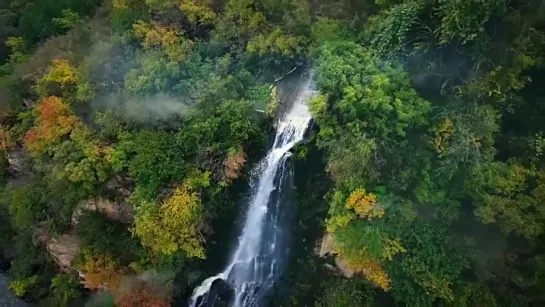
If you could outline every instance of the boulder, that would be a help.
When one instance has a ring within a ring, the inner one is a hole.
[[[26,162],[28,155],[24,152],[22,148],[17,148],[17,149],[7,152],[6,154],[9,164],[9,172],[15,175],[25,174],[30,172],[29,166]]]
[[[335,244],[333,235],[329,233],[326,233],[321,240],[319,245],[315,251],[320,257],[324,258],[328,255],[333,255],[335,258],[334,263],[335,261],[335,269],[336,273],[343,276],[347,278],[351,278],[355,273],[355,271],[351,269],[346,260],[341,256],[336,253],[334,249],[334,244]],[[326,263],[325,265],[329,270],[333,269],[331,264]]]
[[[68,234],[64,234],[57,238],[50,238],[46,243],[46,247],[50,254],[52,258],[60,267],[61,271],[65,272],[69,272],[73,270],[73,261],[77,254],[79,250],[80,244],[80,240],[76,236]]]
[[[119,197],[124,199],[128,197],[129,197],[133,190],[134,184],[131,178],[126,176],[122,176],[116,175],[116,176],[111,179],[111,180],[107,182],[106,186],[108,190],[114,193],[116,197]]]
[[[336,255],[335,260],[335,264],[344,277],[349,278],[353,277],[353,276],[355,273],[349,266],[346,260],[342,257],[338,255]]]
[[[75,225],[77,224],[80,216],[86,211],[97,212],[103,214],[107,218],[111,220],[116,221],[123,223],[128,224],[132,223],[134,216],[134,210],[132,206],[126,203],[122,202],[117,202],[113,201],[103,198],[92,198],[78,204],[76,208],[73,213],[71,221]]]
[[[333,237],[330,233],[326,233],[322,239],[320,245],[319,243],[319,248],[317,251],[318,255],[323,258],[324,257],[328,254],[332,253],[333,251]]]
[[[70,234],[64,234],[57,237],[52,237],[48,231],[48,226],[46,222],[41,222],[35,228],[35,238],[44,245],[54,261],[60,268],[64,272],[71,272],[73,269],[73,262],[80,248],[80,240],[76,235]]]

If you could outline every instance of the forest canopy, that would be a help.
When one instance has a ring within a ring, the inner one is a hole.
[[[545,193],[545,10],[544,1],[490,0],[281,0],[13,0],[0,2],[0,240],[2,267],[11,276],[10,291],[29,302],[49,306],[83,305],[96,292],[107,292],[102,304],[122,306],[167,306],[185,301],[195,285],[225,259],[234,221],[242,213],[252,167],[265,153],[278,108],[275,85],[294,69],[311,71],[318,94],[307,102],[315,120],[307,141],[294,148],[295,182],[293,249],[285,275],[269,300],[275,306],[535,306],[545,304]],[[318,257],[313,248],[328,237],[332,244],[331,258]],[[341,276],[333,264],[342,262],[352,277]]]

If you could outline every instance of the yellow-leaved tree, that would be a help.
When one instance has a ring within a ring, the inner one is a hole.
[[[370,221],[382,218],[385,213],[385,208],[375,193],[367,192],[365,188],[361,187],[353,190],[348,194],[338,190],[332,196],[332,204],[328,221],[327,229],[333,236],[333,250],[350,271],[364,275],[366,279],[380,287],[385,291],[390,290],[391,280],[385,269],[385,263],[392,260],[397,255],[406,251],[402,245],[399,238],[393,238],[372,225]]]
[[[80,80],[80,76],[75,67],[70,64],[68,60],[62,59],[55,59],[57,60],[52,60],[51,64],[46,74],[38,80],[35,90],[41,96],[46,96],[52,91],[51,87],[54,86],[58,87],[62,90],[64,90],[71,86],[75,86]]]
[[[386,291],[390,290],[391,280],[388,274],[385,270],[385,262],[392,260],[395,255],[406,252],[406,250],[401,244],[398,238],[392,239],[377,232],[370,234],[353,227],[354,232],[351,235],[356,235],[361,234],[361,238],[349,238],[351,231],[335,236],[334,245],[334,250],[354,273],[361,273],[370,281]],[[360,241],[368,241],[372,245],[374,240],[373,237],[376,233],[380,248],[374,246],[366,246]]]
[[[366,191],[363,187],[359,189],[357,189],[351,193],[346,203],[346,209],[353,209],[357,215],[361,218],[366,218],[370,220],[373,218],[381,218],[384,214],[384,210],[378,203],[376,195],[372,193],[366,193]]]
[[[108,289],[114,292],[118,290],[121,284],[121,281],[124,276],[130,274],[128,270],[122,267],[115,259],[108,255],[98,254],[93,254],[88,250],[83,250],[83,263],[79,265],[79,269],[83,272],[85,276],[84,282],[85,287],[92,290],[99,289]]]
[[[175,188],[171,196],[168,198],[159,206],[153,203],[147,202],[140,205],[137,209],[134,226],[132,230],[133,234],[140,238],[143,245],[148,247],[157,254],[166,255],[171,255],[179,251],[183,251],[190,257],[205,258],[203,229],[205,225],[203,214],[203,209],[199,189],[209,185],[209,173],[197,173],[187,178],[182,184]]]
[[[166,26],[155,23],[148,23],[143,21],[139,21],[133,25],[133,31],[135,36],[141,41],[142,45],[145,49],[159,48],[164,52],[171,61],[181,61],[187,57],[193,46],[193,42],[183,36],[183,31],[173,26]]]
[[[8,127],[0,125],[0,150],[5,151],[12,149],[15,145]]]
[[[449,146],[449,142],[454,132],[454,125],[451,119],[447,117],[439,124],[431,129],[431,138],[430,142],[433,148],[436,152],[440,158],[445,156]]]
[[[217,17],[217,15],[212,8],[213,4],[211,0],[181,0],[179,5],[180,9],[188,19],[192,23],[201,23],[205,24],[209,23],[213,23]]]

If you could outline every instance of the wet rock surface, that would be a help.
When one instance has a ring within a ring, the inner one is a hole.
[[[207,296],[203,297],[197,301],[196,306],[211,307],[228,307],[234,297],[234,290],[224,280],[218,279],[212,285],[210,291]]]
[[[279,80],[275,87],[275,98],[277,101],[278,107],[276,110],[275,118],[280,118],[288,111],[289,111],[293,104],[301,94],[303,87],[299,86],[310,76],[301,68],[298,68],[293,71]]]
[[[9,276],[0,273],[0,306],[3,307],[20,307],[28,306],[30,305],[21,300],[14,295],[8,288],[10,280]]]

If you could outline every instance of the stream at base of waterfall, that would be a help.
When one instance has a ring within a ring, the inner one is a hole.
[[[234,307],[248,307],[261,306],[260,302],[266,292],[271,288],[281,271],[281,263],[287,256],[288,248],[286,239],[286,232],[282,219],[283,187],[291,188],[291,173],[289,165],[290,150],[303,139],[312,119],[307,104],[308,99],[315,95],[311,73],[301,77],[301,82],[297,88],[293,103],[280,118],[277,124],[277,129],[273,145],[265,157],[258,165],[256,171],[258,175],[254,184],[254,190],[246,213],[244,226],[241,233],[237,247],[233,254],[230,262],[223,272],[204,280],[201,285],[194,289],[189,306],[214,306],[214,298],[210,297],[211,288],[214,283],[222,279],[233,291],[233,296],[230,305]]]

